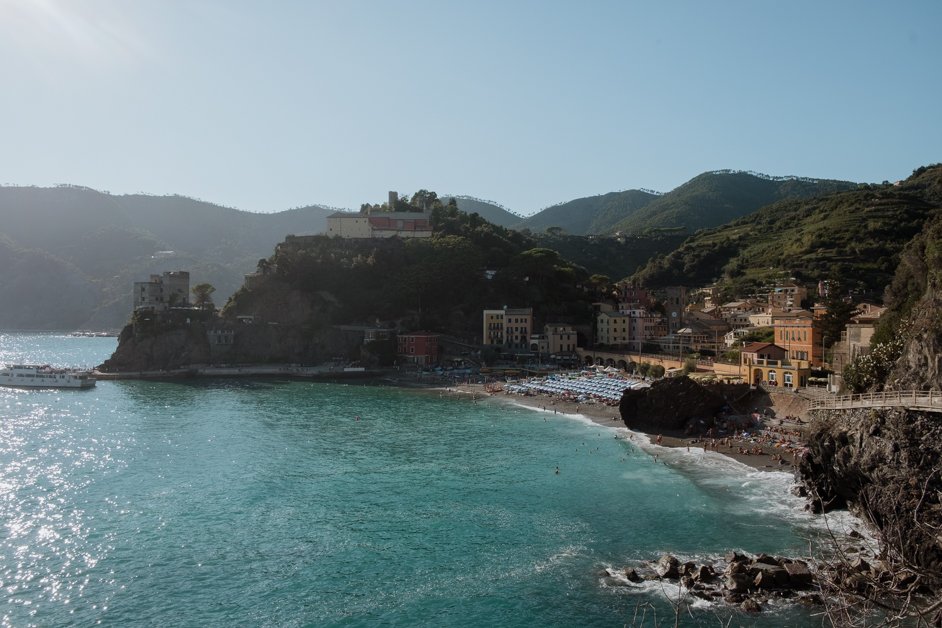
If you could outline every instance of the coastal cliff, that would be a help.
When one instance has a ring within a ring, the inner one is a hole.
[[[942,527],[942,476],[939,465],[942,458],[942,415],[898,409],[859,409],[821,412],[808,440],[808,452],[799,465],[799,471],[812,492],[812,503],[815,511],[849,507],[874,524],[899,559],[936,573],[942,583],[942,537],[938,532]]]

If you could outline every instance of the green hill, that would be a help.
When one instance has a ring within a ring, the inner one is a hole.
[[[469,196],[456,196],[450,197],[446,195],[442,198],[455,198],[458,208],[468,214],[476,213],[489,222],[504,227],[511,227],[517,224],[521,221],[521,217],[508,209],[492,201],[487,201]]]
[[[605,234],[613,231],[616,224],[643,208],[658,197],[655,193],[638,190],[628,190],[620,192],[611,192],[606,194],[576,199],[547,208],[513,225],[517,229],[528,229],[533,232],[542,232],[557,226],[566,234],[579,235]]]
[[[513,226],[541,233],[555,227],[570,235],[599,235],[619,232],[630,234],[670,233],[693,233],[699,229],[716,227],[751,213],[766,205],[785,199],[807,198],[855,188],[857,184],[851,182],[790,177],[775,177],[739,171],[716,171],[701,174],[668,193],[660,194],[644,190],[630,190],[577,199],[547,208]]]
[[[700,229],[716,227],[754,212],[762,207],[782,200],[808,198],[855,188],[857,184],[848,182],[790,177],[770,177],[753,173],[732,171],[718,171],[701,174],[668,193],[654,199],[639,210],[626,216],[613,225],[612,229],[626,233],[644,233],[656,229],[677,229],[692,234]]]
[[[942,165],[917,169],[912,177],[895,185],[860,185],[856,189],[809,199],[781,201],[722,227],[703,231],[690,238],[676,251],[652,261],[633,278],[651,286],[678,284],[700,286],[719,281],[739,292],[764,283],[774,276],[791,275],[800,281],[811,282],[826,278],[838,279],[851,288],[878,294],[891,281],[902,249],[942,207]]]

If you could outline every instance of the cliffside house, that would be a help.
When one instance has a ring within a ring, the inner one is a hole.
[[[440,357],[439,345],[440,335],[435,333],[425,331],[397,334],[397,354],[404,363],[412,364],[422,367],[438,364]]]
[[[512,351],[529,351],[530,346],[529,342],[533,331],[533,308],[510,308],[506,307],[499,309],[488,309],[483,311],[483,345],[496,346]]]
[[[148,281],[133,283],[133,304],[134,310],[149,310],[157,312],[161,312],[171,307],[184,307],[189,306],[189,271],[169,271],[159,275],[153,274]]]
[[[807,386],[811,371],[811,366],[807,360],[794,360],[788,358],[788,351],[783,347],[770,343],[751,343],[743,347],[741,354],[740,371],[740,377],[754,385],[763,384],[773,387],[780,387],[793,389]]]

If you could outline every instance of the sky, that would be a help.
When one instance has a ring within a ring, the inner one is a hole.
[[[491,200],[523,215],[574,198],[633,188],[669,191],[704,171],[725,169],[870,182],[903,179],[919,166],[942,161],[942,1],[734,1],[374,0],[0,0],[0,184],[33,185],[76,184],[114,193],[179,194],[249,211],[268,212],[315,204],[344,208],[385,201],[388,189],[407,194],[423,188],[445,195],[468,195]]]

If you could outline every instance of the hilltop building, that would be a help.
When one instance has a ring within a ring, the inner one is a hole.
[[[390,191],[387,212],[377,207],[367,206],[359,212],[337,212],[327,217],[327,235],[351,239],[382,238],[396,237],[407,238],[420,238],[431,237],[432,231],[429,213],[425,211],[403,212],[394,210],[398,202],[398,193]]]
[[[134,282],[133,289],[133,298],[134,310],[150,310],[160,312],[172,307],[189,307],[189,271],[169,271],[159,275],[151,275],[149,280],[144,282]]]

